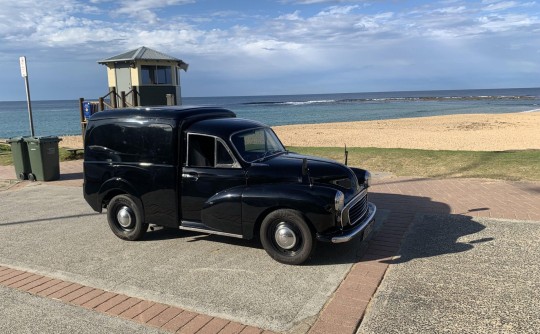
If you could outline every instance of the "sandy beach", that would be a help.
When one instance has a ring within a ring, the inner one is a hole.
[[[540,149],[540,110],[534,112],[502,114],[483,114],[455,115],[389,120],[354,122],[281,126],[273,128],[284,144],[288,146],[329,147],[342,147],[346,144],[350,147],[409,148],[433,150],[457,150],[490,151],[534,149]]]
[[[532,149],[540,149],[540,110],[535,112],[500,114],[485,114],[455,115],[389,120],[336,123],[279,126],[273,128],[284,144],[288,146],[306,146],[341,147],[346,145],[352,147],[412,148],[434,150],[459,150],[492,151]],[[83,148],[81,136],[67,136],[60,142],[60,146],[72,148]]]

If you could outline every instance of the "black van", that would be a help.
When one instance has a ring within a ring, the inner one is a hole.
[[[151,224],[160,226],[247,239],[258,236],[266,252],[277,261],[290,264],[300,264],[309,258],[317,241],[337,243],[346,242],[357,236],[367,237],[373,226],[376,207],[368,201],[369,171],[349,167],[331,160],[300,155],[287,151],[270,127],[258,122],[237,118],[233,111],[212,107],[181,107],[175,106],[108,110],[94,114],[89,120],[85,134],[84,181],[84,198],[94,210],[100,212],[106,207],[109,225],[115,235],[126,240],[139,240]]]

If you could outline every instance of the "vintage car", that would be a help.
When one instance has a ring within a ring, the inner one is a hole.
[[[255,121],[237,118],[232,111],[214,107],[181,107],[175,106],[108,110],[96,113],[89,119],[85,133],[84,180],[84,198],[94,210],[100,212],[106,207],[109,226],[115,235],[124,240],[139,240],[151,225],[247,239],[259,238],[266,252],[277,261],[288,264],[301,264],[310,257],[318,241],[337,243],[346,242],[357,236],[367,237],[373,226],[376,207],[368,202],[369,172],[325,159],[300,155],[287,151],[270,127]]]

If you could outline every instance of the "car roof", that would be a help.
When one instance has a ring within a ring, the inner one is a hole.
[[[216,118],[212,119],[208,119],[199,121],[193,124],[188,128],[188,132],[212,135],[217,136],[223,138],[227,138],[236,132],[248,129],[258,128],[263,127],[268,127],[264,124],[256,121],[239,118],[228,119],[222,118]]]
[[[203,116],[228,117],[236,117],[235,113],[229,110],[220,107],[200,106],[158,106],[156,107],[142,107],[126,108],[110,109],[95,113],[90,119],[92,121],[104,119],[112,119],[116,118],[127,119],[131,118],[135,119],[140,118],[158,118],[173,119],[179,121],[192,117]]]

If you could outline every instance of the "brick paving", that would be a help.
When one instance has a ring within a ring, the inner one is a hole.
[[[108,292],[71,282],[53,279],[26,271],[0,266],[0,284],[9,287],[22,291],[84,307],[113,316],[119,317],[162,329],[166,331],[182,333],[237,333],[246,334],[251,333],[262,334],[260,333],[271,334],[272,332],[244,325],[219,318],[195,313],[175,307],[143,300],[112,292]],[[40,282],[37,286],[31,282]]]
[[[389,214],[383,225],[370,239],[366,252],[353,267],[320,313],[309,332],[314,334],[355,333],[369,304],[387,269],[389,260],[398,254],[401,242],[411,223],[418,214],[446,214],[540,221],[540,183],[469,179],[388,178],[377,181],[371,189],[370,198],[380,210],[386,210]],[[11,268],[0,266],[0,284],[9,287],[48,298],[54,298],[73,305],[77,305],[110,315],[120,317],[170,332],[189,333],[263,333],[268,334],[272,332],[219,318],[193,312],[172,306],[143,300],[74,283],[51,278]],[[46,183],[53,185],[82,186],[82,161],[61,162],[61,180]],[[0,166],[0,180],[15,179],[13,167]],[[15,187],[25,186],[28,181],[18,183]]]
[[[371,189],[370,198],[377,206],[379,210],[388,210],[390,214],[384,224],[370,240],[366,254],[351,268],[350,272],[321,312],[317,320],[310,330],[312,334],[355,333],[362,319],[370,300],[384,276],[390,260],[397,255],[404,235],[417,214],[446,214],[540,221],[540,183],[471,179],[430,179],[408,178],[391,178],[378,181]]]

